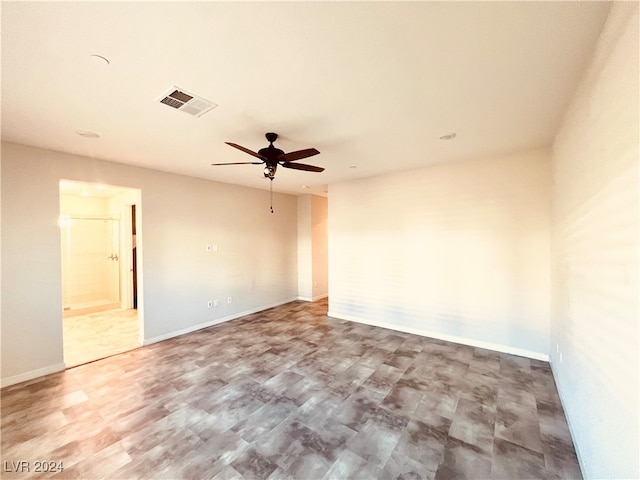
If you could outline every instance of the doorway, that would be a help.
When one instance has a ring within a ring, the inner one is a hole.
[[[140,316],[137,309],[137,281],[138,273],[136,251],[140,244],[136,224],[135,206],[140,204],[140,191],[136,189],[63,180],[60,183],[60,217],[62,276],[64,361],[67,368],[103,358],[141,346],[142,332]]]

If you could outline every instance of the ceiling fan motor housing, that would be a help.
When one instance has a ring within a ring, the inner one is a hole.
[[[279,157],[284,154],[284,151],[273,146],[272,142],[268,147],[260,149],[258,153],[265,158],[264,176],[268,178],[273,179],[275,175],[279,161]],[[267,133],[267,139],[271,142],[275,141],[277,135],[273,133],[271,134]]]

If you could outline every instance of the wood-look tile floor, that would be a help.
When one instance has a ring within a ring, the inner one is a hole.
[[[140,332],[137,310],[133,309],[114,309],[63,318],[64,352],[64,360],[67,368],[104,358],[136,348],[141,346],[139,330]]]
[[[31,472],[3,471],[3,478],[39,476],[50,478],[138,478],[377,479],[454,479],[581,478],[577,460],[549,366],[542,362],[326,317],[327,302],[296,302],[32,381],[2,389],[2,465],[10,471],[20,461],[30,461]],[[37,460],[63,462],[64,472],[41,474],[32,472]]]

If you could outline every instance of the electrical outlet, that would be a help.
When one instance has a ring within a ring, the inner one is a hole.
[[[214,299],[213,304],[214,307],[218,307],[219,303],[218,299]]]
[[[227,299],[227,303],[230,304],[231,304],[233,300],[231,296],[230,295]]]
[[[207,306],[208,308],[212,308],[213,306],[213,301],[208,301]]]

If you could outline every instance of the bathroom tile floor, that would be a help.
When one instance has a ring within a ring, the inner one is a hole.
[[[136,309],[120,309],[114,309],[63,318],[64,352],[64,360],[67,368],[104,358],[136,348],[141,346],[140,340],[138,314]]]
[[[528,479],[581,478],[580,469],[548,363],[326,317],[327,301],[309,303],[295,302],[1,390],[3,478],[43,477],[47,478],[352,479]],[[36,461],[62,462],[64,472],[34,473]],[[30,472],[16,472],[19,461],[29,461]]]

